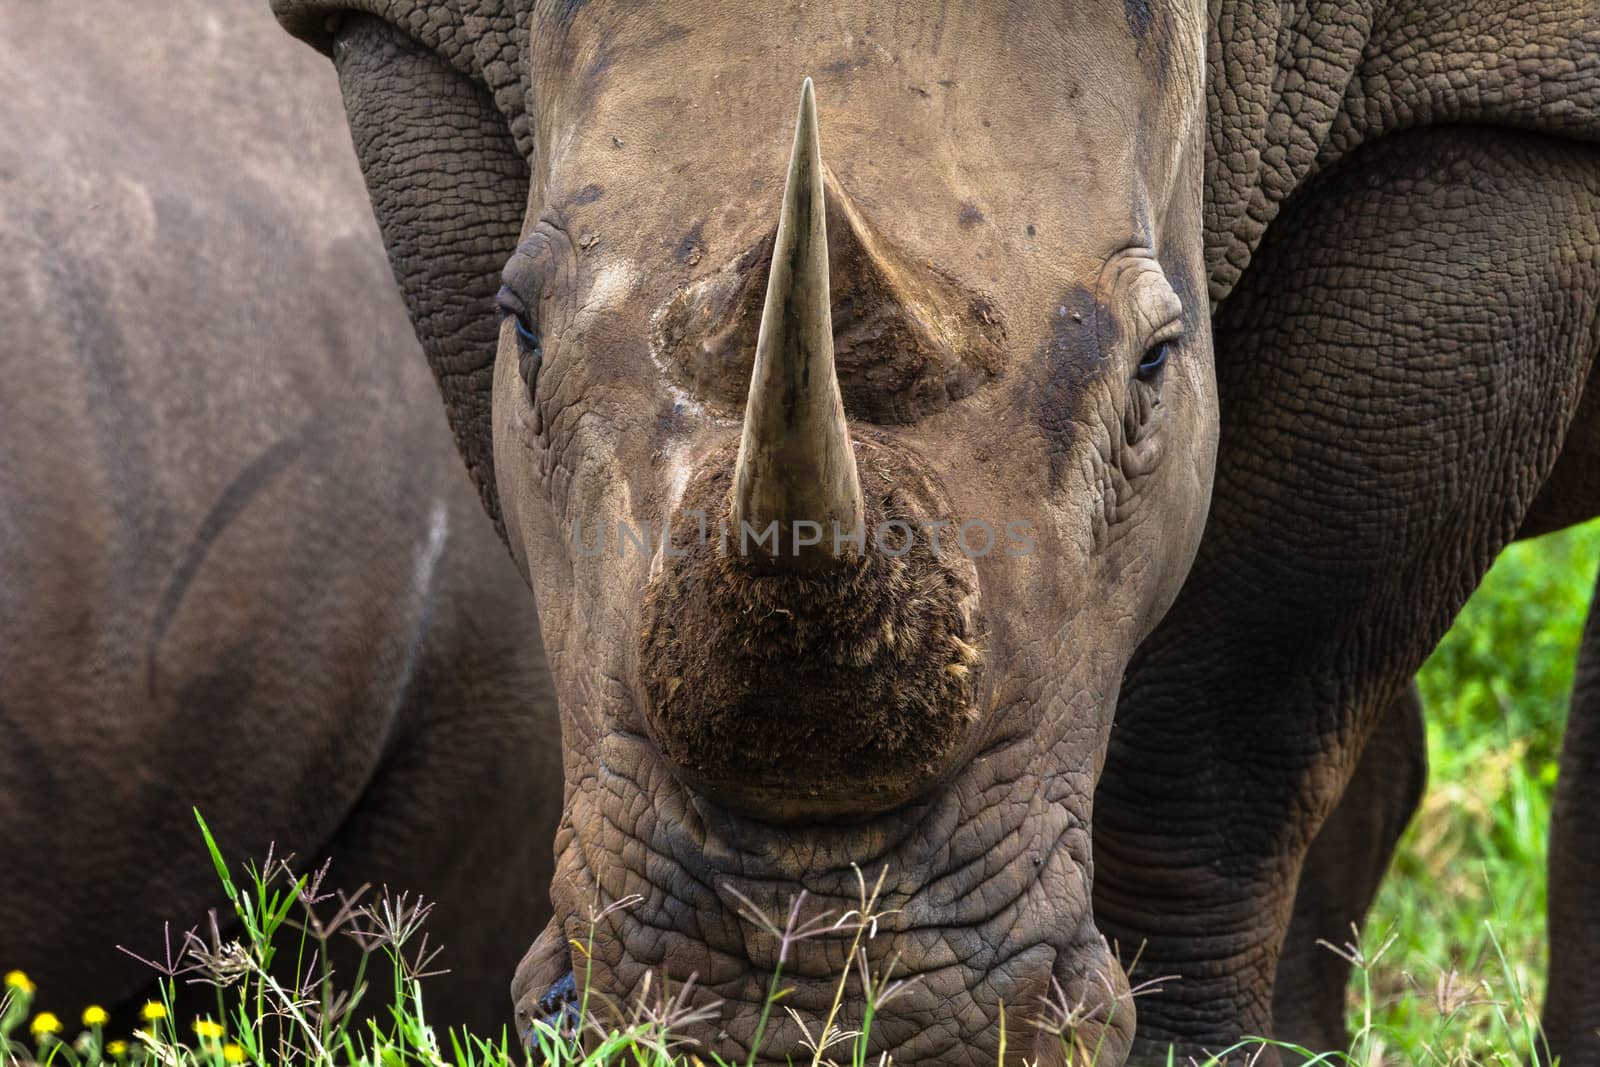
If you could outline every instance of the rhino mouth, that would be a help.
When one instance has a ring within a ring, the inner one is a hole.
[[[717,804],[680,783],[645,736],[621,732],[606,738],[593,786],[575,795],[552,892],[556,915],[527,957],[514,988],[525,1038],[537,1018],[558,1034],[578,1029],[578,1003],[586,1003],[594,1028],[618,1027],[663,1009],[661,995],[694,984],[681,1012],[700,1012],[674,1034],[731,1061],[747,1060],[775,974],[789,992],[772,1012],[759,1044],[759,1062],[782,1062],[815,1040],[843,978],[845,993],[836,1024],[841,1031],[861,1029],[866,977],[878,984],[904,982],[878,1012],[868,1038],[873,1062],[885,1051],[902,1064],[994,1064],[1003,1004],[1008,1047],[1048,1063],[1062,1044],[1051,1027],[1116,1063],[1131,1037],[1133,1010],[1122,971],[1091,919],[1086,798],[1073,776],[1034,777],[1035,745],[1023,736],[986,748],[942,789],[867,821],[792,828],[777,842],[770,825]],[[863,908],[862,895],[882,874],[881,892]]]
[[[1130,994],[1097,974],[1088,978],[1070,971],[1064,976],[1052,969],[1049,993],[1043,997],[1036,1019],[1024,1021],[1021,1041],[1009,1034],[1011,1044],[1033,1049],[1028,1063],[1068,1065],[1121,1062],[1131,1042],[1134,1029]],[[583,999],[575,970],[569,965],[536,1002],[533,1015],[555,1042],[574,1043],[581,1040]],[[550,1036],[541,1037],[530,1024],[519,1029],[524,1048],[534,1052],[552,1043]],[[702,1043],[684,1033],[673,1034],[669,1015],[663,1039],[690,1046]],[[902,987],[887,979],[879,996],[892,1000]],[[916,1063],[903,1055],[892,1062]],[[806,1027],[807,1035],[820,1031],[820,1027]],[[941,1053],[940,1063],[954,1062]],[[748,1051],[740,1049],[735,1062]],[[886,1006],[887,1001],[880,999],[874,1003]]]

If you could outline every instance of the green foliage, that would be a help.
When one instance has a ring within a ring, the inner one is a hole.
[[[1255,1063],[1253,1057],[1263,1046],[1282,1050],[1286,1062],[1312,1067],[1379,1067],[1386,1064],[1439,1067],[1556,1067],[1538,1035],[1535,1009],[1515,968],[1508,961],[1489,927],[1484,928],[1483,938],[1494,951],[1492,976],[1471,981],[1457,981],[1453,975],[1427,991],[1418,990],[1415,999],[1427,1001],[1426,1011],[1414,1018],[1398,1021],[1382,1013],[1380,985],[1390,978],[1397,962],[1389,958],[1398,936],[1364,936],[1362,945],[1347,944],[1333,949],[1352,964],[1351,1038],[1348,1049],[1314,1050],[1288,1042],[1249,1038],[1194,1065],[1198,1067],[1230,1067],[1240,1062]]]
[[[1589,524],[1507,547],[1418,677],[1430,724],[1430,755],[1436,744],[1468,748],[1521,746],[1529,765],[1552,776],[1581,632],[1600,560],[1600,523]],[[1457,767],[1450,752],[1441,752],[1446,770]]]
[[[1535,1019],[1543,969],[1547,835],[1560,741],[1581,633],[1600,562],[1600,521],[1507,548],[1417,678],[1428,720],[1429,794],[1399,845],[1396,861],[1372,911],[1368,928],[1394,939],[1373,991],[1378,1017],[1400,1062],[1423,1062],[1438,990],[1447,986],[1464,997],[1503,1000],[1508,980],[1529,994],[1516,1002]],[[1466,1011],[1455,1018],[1456,1047],[1492,1049],[1493,1013]],[[1485,974],[1501,975],[1492,994],[1481,983]]]

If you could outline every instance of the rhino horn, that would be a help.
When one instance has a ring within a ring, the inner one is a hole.
[[[804,82],[756,350],[734,480],[733,516],[738,528],[758,538],[776,522],[778,537],[767,561],[778,570],[814,570],[839,564],[836,545],[848,554],[850,541],[839,542],[862,524],[864,513],[861,488],[835,367],[830,303],[824,183],[812,82]],[[803,523],[816,523],[816,529],[795,529]]]

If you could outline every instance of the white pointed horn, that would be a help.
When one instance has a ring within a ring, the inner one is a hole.
[[[835,369],[830,308],[824,188],[812,81],[807,77],[802,88],[797,123],[761,323],[735,475],[733,503],[734,532],[746,552],[759,552],[778,569],[818,569],[854,553],[849,537],[863,523],[864,511],[857,468]],[[778,525],[775,549],[771,537],[760,540],[774,522]]]

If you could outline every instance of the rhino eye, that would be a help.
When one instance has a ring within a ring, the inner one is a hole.
[[[496,298],[497,309],[502,320],[509,318],[513,321],[518,350],[518,370],[527,390],[530,400],[534,397],[538,373],[542,360],[541,337],[522,299],[508,286],[502,286]]]
[[[497,311],[502,319],[509,318],[513,320],[519,344],[525,351],[538,349],[540,340],[537,328],[532,324],[525,303],[510,286],[502,285],[496,297]]]
[[[1153,382],[1167,362],[1171,346],[1171,341],[1161,341],[1147,350],[1137,367],[1137,375],[1140,380],[1149,383]]]
[[[512,316],[519,351],[518,370],[531,399],[535,394],[538,372],[542,362],[542,350],[538,333],[527,321],[524,314],[519,313]]]
[[[537,350],[540,342],[537,332],[528,323],[523,314],[514,314],[513,318],[515,331],[520,344],[526,349]]]

